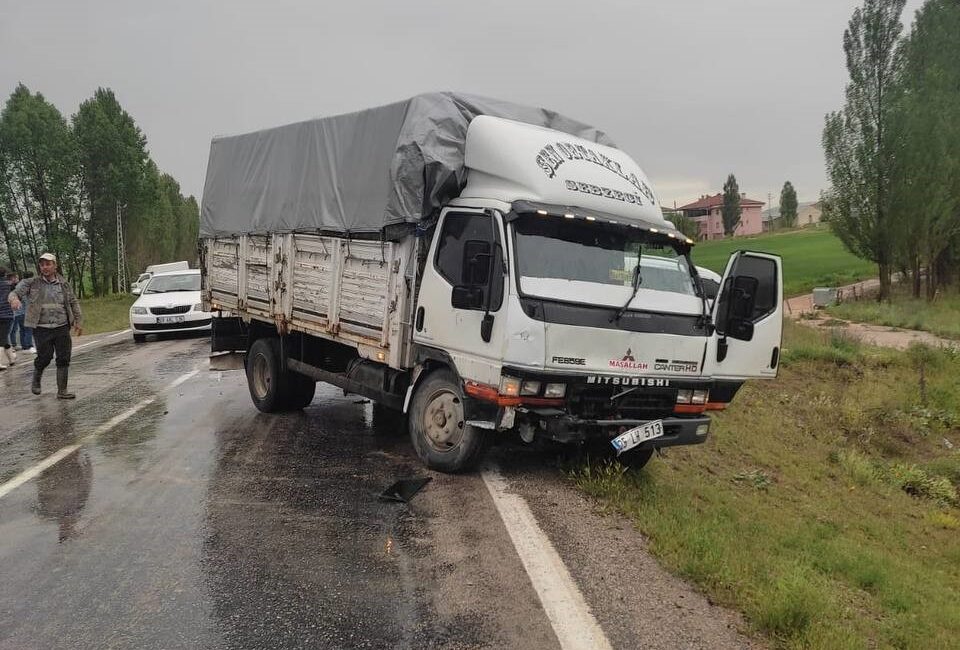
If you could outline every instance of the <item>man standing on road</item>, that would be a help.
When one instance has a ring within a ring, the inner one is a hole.
[[[6,277],[6,269],[0,268],[0,371],[13,364],[15,360],[15,354],[10,345],[8,338],[10,327],[13,322],[14,316],[14,311],[7,302],[6,297],[11,291],[11,286]]]
[[[57,271],[56,257],[50,253],[43,253],[39,259],[40,277],[22,280],[9,295],[9,302],[14,310],[19,309],[23,298],[27,304],[25,326],[32,327],[37,351],[31,390],[36,395],[40,395],[42,373],[56,354],[58,399],[74,399],[75,394],[67,392],[68,375],[72,349],[71,326],[79,337],[82,333],[82,316],[79,304],[69,284]]]

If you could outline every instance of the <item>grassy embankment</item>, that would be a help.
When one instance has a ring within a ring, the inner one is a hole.
[[[830,314],[839,318],[860,322],[867,322],[894,327],[928,331],[944,338],[960,339],[960,295],[953,293],[942,296],[931,304],[922,299],[912,299],[907,287],[899,286],[894,289],[891,301],[879,303],[874,300],[865,300],[845,303],[828,308]]]
[[[95,334],[112,331],[123,330],[129,327],[129,309],[137,297],[130,295],[115,295],[100,298],[82,299],[80,303],[84,318],[84,334]]]
[[[791,296],[808,293],[816,286],[839,286],[875,276],[876,266],[847,252],[838,238],[825,225],[821,227],[712,241],[698,243],[693,250],[693,258],[696,264],[704,266],[722,274],[729,256],[734,251],[742,249],[779,254],[783,259],[785,281],[784,296]]]
[[[781,648],[945,648],[960,645],[960,354],[919,348],[904,352],[867,347],[844,338],[788,323],[780,377],[776,381],[747,383],[729,409],[716,417],[711,439],[703,446],[672,450],[642,471],[626,471],[616,463],[588,465],[571,470],[574,481],[609,508],[627,514],[650,539],[652,551],[669,567],[698,585],[716,601],[742,610],[750,624]],[[918,368],[923,363],[925,385],[921,391]]]

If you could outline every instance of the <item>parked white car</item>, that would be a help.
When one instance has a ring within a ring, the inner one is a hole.
[[[155,274],[147,283],[140,296],[130,309],[130,324],[135,342],[143,342],[148,334],[159,334],[196,331],[209,331],[211,327],[211,313],[204,311],[201,302],[200,281],[200,270],[187,270]]]

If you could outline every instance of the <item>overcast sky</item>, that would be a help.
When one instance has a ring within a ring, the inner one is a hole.
[[[400,0],[292,1],[114,0],[97,1],[0,0],[0,94],[7,96],[19,81],[42,93],[69,117],[98,86],[110,87],[147,136],[153,159],[180,182],[185,192],[201,196],[211,137],[359,109],[434,90],[457,90],[548,107],[601,128],[638,161],[654,183],[664,205],[680,204],[720,190],[728,173],[735,172],[743,192],[765,202],[769,191],[776,205],[783,182],[791,179],[801,200],[815,200],[826,183],[820,139],[824,114],[841,106],[846,77],[841,36],[857,0],[647,0],[560,2],[556,0],[486,0],[474,2]],[[904,20],[908,25],[921,0],[909,0]]]

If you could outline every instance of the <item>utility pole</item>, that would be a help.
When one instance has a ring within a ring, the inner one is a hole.
[[[122,209],[126,206],[117,201],[116,206],[117,240],[117,273],[118,291],[121,293],[127,293],[129,289],[126,269],[125,250],[123,233],[122,214]]]

